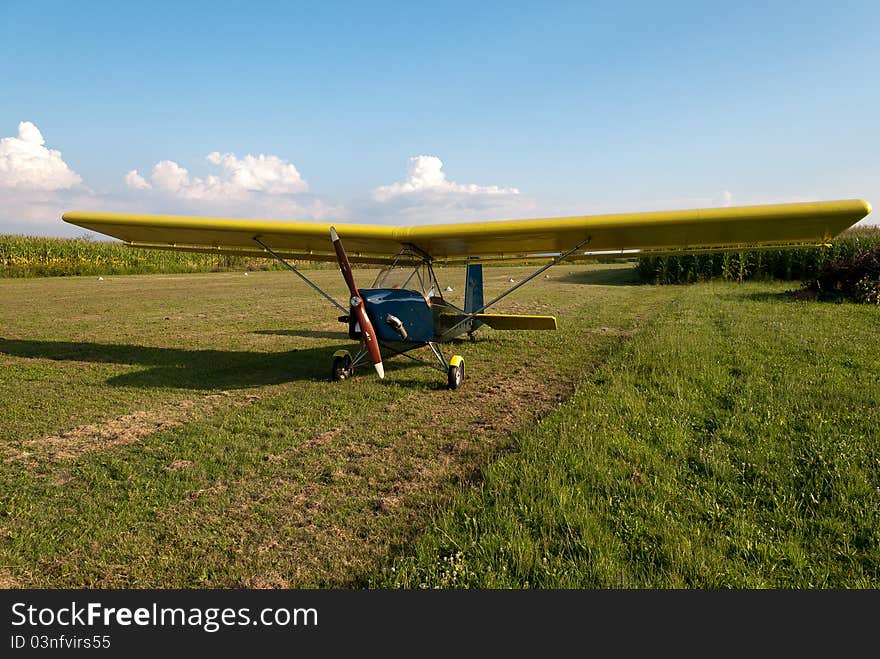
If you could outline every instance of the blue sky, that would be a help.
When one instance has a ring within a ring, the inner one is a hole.
[[[52,235],[81,235],[58,218],[65,209],[406,223],[543,216],[860,197],[880,205],[878,94],[880,3],[638,3],[181,2],[121,3],[0,0],[0,23],[6,27],[0,49],[0,231]]]

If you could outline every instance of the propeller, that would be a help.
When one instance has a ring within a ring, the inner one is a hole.
[[[348,259],[335,228],[330,226],[330,234],[342,273],[350,293],[350,306],[357,319],[361,329],[361,334],[376,371],[380,378],[384,378],[384,370],[377,337],[372,324],[366,312],[364,304],[356,285],[354,279]]]

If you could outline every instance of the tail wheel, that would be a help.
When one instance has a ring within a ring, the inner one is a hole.
[[[352,361],[350,355],[347,354],[343,355],[338,355],[334,356],[332,366],[332,373],[331,377],[333,381],[339,381],[350,378],[353,374]]]
[[[464,361],[461,357],[457,356],[451,360],[451,364],[448,369],[448,388],[451,390],[455,390],[463,383],[465,372],[465,366]]]

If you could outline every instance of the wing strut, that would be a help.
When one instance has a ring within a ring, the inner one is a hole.
[[[551,267],[558,264],[591,241],[591,237],[589,236],[567,251],[559,255],[549,263],[543,266],[533,273],[477,309],[469,313],[448,329],[441,335],[440,340],[453,335],[454,330],[463,324],[472,319],[489,307],[502,299]]]
[[[283,265],[300,278],[315,291],[324,297],[342,311],[345,315],[349,315],[349,310],[344,307],[303,274],[294,266],[289,263],[282,257],[276,253],[254,236],[253,240],[265,251],[282,263]]]

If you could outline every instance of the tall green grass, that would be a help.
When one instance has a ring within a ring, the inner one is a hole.
[[[876,307],[791,300],[779,282],[750,282],[740,286],[714,282],[678,289],[680,294],[628,341],[607,352],[607,359],[581,381],[574,396],[530,429],[516,434],[516,449],[485,468],[480,486],[464,488],[450,506],[438,511],[428,531],[365,583],[371,587],[454,588],[874,588],[880,585],[880,359],[870,339],[878,326]]]
[[[718,279],[741,282],[754,279],[806,280],[815,279],[826,265],[832,262],[852,260],[880,244],[880,227],[873,226],[848,230],[833,242],[831,247],[732,252],[640,257],[637,267],[638,276],[645,282],[656,284],[679,284]]]
[[[59,238],[18,235],[0,235],[0,277],[24,277],[123,274],[185,273],[234,270],[238,269],[257,270],[274,269],[272,260],[214,254],[208,254],[138,249],[130,248],[119,242],[93,241],[86,238]]]

